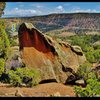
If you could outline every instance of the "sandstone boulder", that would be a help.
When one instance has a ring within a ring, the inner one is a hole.
[[[36,68],[40,73],[41,77],[40,81],[45,80],[55,79],[58,82],[66,83],[65,82],[68,77],[68,76],[67,72],[74,73],[76,73],[78,68],[79,68],[80,64],[84,63],[86,60],[86,59],[80,47],[75,47],[70,45],[70,44],[60,40],[56,40],[52,38],[51,37],[46,35],[41,32],[30,23],[22,23],[19,27],[18,33],[19,41],[20,51],[23,62],[25,63],[27,67],[34,68]],[[67,71],[65,70],[66,68],[67,70]]]

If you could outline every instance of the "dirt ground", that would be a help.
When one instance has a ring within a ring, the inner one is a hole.
[[[3,86],[1,83],[0,88],[0,97],[48,97],[53,96],[68,97],[75,97],[75,95],[74,91],[73,86],[64,85],[60,83],[53,83],[55,82],[51,83],[40,84],[31,88],[21,87],[22,88],[16,87],[17,88],[11,87],[10,87],[6,85],[3,84]]]

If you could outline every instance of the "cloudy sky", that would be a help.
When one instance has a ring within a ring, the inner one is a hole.
[[[83,12],[90,12],[99,13],[100,11],[100,2],[7,2],[6,7],[4,11],[5,14],[1,17],[15,17],[30,16],[41,15],[45,15],[53,13],[68,13]]]

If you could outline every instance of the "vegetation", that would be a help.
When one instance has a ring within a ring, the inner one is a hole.
[[[6,32],[6,28],[5,21],[4,19],[0,19],[0,81],[2,82],[9,83],[14,86],[21,86],[23,83],[26,84],[26,85],[31,87],[37,84],[38,84],[39,79],[40,77],[38,71],[37,71],[34,69],[30,69],[25,67],[23,68],[16,68],[16,70],[10,70],[6,72],[5,71],[5,64],[7,60],[7,58],[8,60],[11,54],[11,51],[10,46],[12,46],[16,45],[16,40],[15,42],[16,36],[14,40],[10,40]],[[0,17],[3,13],[3,9],[4,10],[6,4],[5,2],[1,2],[0,5]]]
[[[3,11],[6,5],[6,3],[4,2],[0,2],[0,18],[1,16],[4,12]]]
[[[25,67],[26,68],[18,68],[15,70],[9,70],[9,71],[5,73],[3,68],[5,67],[0,67],[3,69],[0,69],[0,73],[1,77],[0,75],[0,81],[4,83],[8,83],[12,85],[13,86],[23,86],[24,83],[27,87],[31,87],[34,86],[38,84],[40,79],[40,76],[38,71],[34,69],[30,69]]]
[[[85,88],[79,86],[75,86],[75,89],[74,87],[76,95],[79,97],[95,97],[100,96],[100,79],[99,81],[100,72],[97,76],[97,72],[92,70],[92,65],[90,63],[86,62],[86,63],[80,66],[78,71],[77,74],[82,77],[84,77],[82,78],[86,81],[86,85],[87,84]]]
[[[13,38],[9,37],[11,47],[15,46],[19,46],[18,40],[17,42],[18,37],[17,36],[15,37],[11,37]]]
[[[92,64],[95,63],[99,63],[100,61],[100,43],[99,41],[100,37],[99,33],[98,35],[84,35],[80,34],[82,35],[69,36],[65,37],[53,36],[53,38],[59,38],[64,41],[68,42],[72,45],[77,45],[81,47],[87,59],[87,63],[86,61],[82,66],[81,64],[77,72],[77,75],[81,77],[85,80],[86,84],[86,87],[82,88],[84,87],[79,86],[75,86],[75,92],[77,96],[82,97],[93,97],[93,96],[95,97],[100,96],[100,72],[98,71],[93,71],[92,68]]]
[[[27,85],[26,86],[32,87],[33,86],[38,84],[40,76],[39,75],[38,71],[34,70],[36,69],[31,69],[24,67],[26,68],[17,68],[16,71],[12,70],[11,69],[8,73],[10,77],[10,83],[14,86],[21,86],[23,83]]]
[[[59,38],[65,41],[68,41],[69,42],[73,45],[77,45],[81,47],[87,59],[90,63],[95,63],[100,61],[100,58],[99,54],[100,56],[100,51],[99,46],[100,48],[100,43],[96,44],[96,42],[98,42],[100,38],[100,37],[99,33],[98,35],[78,35],[66,37],[58,37],[57,35],[57,38]]]
[[[2,74],[4,72],[5,60],[2,58],[0,58],[0,78]]]
[[[96,79],[91,78],[87,80],[87,86],[84,88],[76,86],[75,87],[75,92],[78,97],[99,97],[100,95],[100,81],[99,81]]]
[[[5,24],[4,20],[0,20],[0,56],[4,58],[6,60],[8,58],[8,54],[10,50],[10,44],[7,33],[6,34],[5,28]]]
[[[86,80],[88,79],[88,76],[91,70],[92,66],[89,62],[85,62],[82,66],[81,64],[77,72],[77,74],[82,77]]]
[[[79,35],[64,37],[56,37],[69,42],[73,45],[79,45],[82,49],[85,54],[87,59],[90,62],[85,62],[84,64],[80,66],[77,72],[77,75],[83,77],[83,78],[86,82],[86,84],[87,84],[85,88],[79,86],[75,86],[75,92],[77,96],[82,97],[95,97],[100,96],[100,73],[98,73],[94,71],[91,70],[92,66],[92,63],[100,62],[100,43],[99,41],[100,37],[99,33],[98,35],[85,35],[79,34],[85,32],[86,30],[91,31],[89,28],[94,29],[99,29],[100,24],[99,21],[97,21],[100,19],[98,15],[97,14],[95,18],[98,19],[98,20],[93,20],[94,16],[88,15],[92,19],[90,19],[91,21],[87,24],[84,22],[88,22],[89,18],[85,19],[86,16],[82,17],[83,15],[78,14],[75,16],[75,20],[71,21],[72,20],[72,16],[68,15],[68,18],[57,18],[57,16],[55,15],[51,15],[48,17],[46,16],[39,18],[41,17],[35,17],[29,20],[35,20],[35,22],[37,18],[39,20],[42,18],[42,20],[45,20],[45,23],[39,22],[41,23],[37,23],[33,22],[36,27],[40,28],[44,32],[52,30],[59,29],[63,28],[65,25],[70,24],[70,27],[79,27],[77,28],[66,30],[70,32],[74,32]],[[26,67],[21,68],[17,68],[14,70],[10,70],[6,72],[5,71],[5,63],[8,58],[9,58],[10,54],[10,46],[13,46],[18,45],[15,40],[16,40],[16,37],[11,40],[12,39],[9,39],[7,34],[5,30],[5,22],[2,18],[0,21],[0,81],[2,82],[9,83],[13,86],[21,86],[24,84],[29,87],[31,87],[38,84],[38,83],[40,79],[40,75],[38,71],[34,69],[30,69]],[[0,3],[0,17],[2,14],[6,4],[7,3],[4,2]],[[50,22],[52,18],[52,24],[50,24],[48,25],[50,19]],[[55,34],[60,34],[60,31],[56,32],[55,30]],[[100,30],[95,30],[98,32],[100,31]],[[3,78],[4,74],[6,77]],[[94,25],[90,23],[95,23]],[[80,25],[80,21],[82,22]],[[48,28],[43,28],[46,27]],[[79,29],[82,28],[81,30]]]

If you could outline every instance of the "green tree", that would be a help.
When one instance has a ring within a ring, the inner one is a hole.
[[[2,74],[4,72],[5,60],[2,58],[0,58],[0,78]]]
[[[1,16],[4,12],[3,11],[6,5],[6,3],[4,2],[0,2],[0,18]]]
[[[2,56],[6,59],[8,57],[8,53],[10,49],[10,43],[8,37],[4,28],[4,26],[0,25],[0,41],[1,41],[0,45],[1,49],[0,47],[1,56]]]

